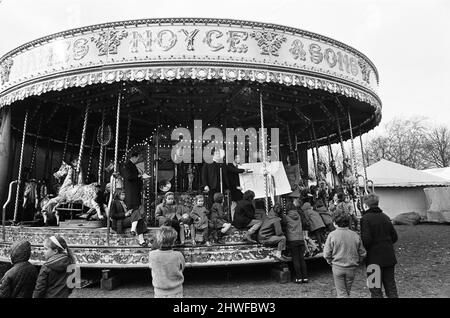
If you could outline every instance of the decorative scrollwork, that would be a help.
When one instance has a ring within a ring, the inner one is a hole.
[[[114,31],[108,30],[110,31],[105,31],[100,33],[96,36],[91,38],[91,39],[96,45],[99,50],[99,56],[103,56],[109,54],[118,54],[118,48],[121,44],[121,40],[128,36],[128,31],[118,31],[112,30]]]
[[[264,31],[254,31],[249,35],[257,41],[257,45],[260,47],[262,55],[279,56],[279,51],[282,45],[282,43],[286,42],[287,38],[282,34],[272,32]]]
[[[358,62],[359,66],[360,66],[363,78],[363,80],[369,84],[370,84],[370,76],[371,70],[367,63],[362,59],[359,59]]]
[[[7,58],[0,66],[0,79],[1,85],[3,85],[7,82],[9,81],[9,77],[12,65],[13,65],[13,61],[11,58]]]

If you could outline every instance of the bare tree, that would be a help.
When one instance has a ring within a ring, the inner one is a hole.
[[[426,156],[430,163],[439,168],[448,167],[450,164],[450,131],[448,127],[444,126],[439,126],[434,128],[426,135],[426,143],[425,147],[426,151]]]
[[[426,118],[418,116],[404,119],[400,118],[396,118],[388,122],[384,126],[385,134],[373,138],[367,143],[366,150],[366,162],[371,164],[382,159],[393,161],[403,165],[418,169],[428,168],[430,164],[426,157],[427,130],[426,125]]]

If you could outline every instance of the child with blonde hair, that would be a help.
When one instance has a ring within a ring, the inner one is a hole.
[[[172,249],[178,234],[171,226],[161,226],[157,234],[156,238],[158,249],[156,250],[152,250],[149,254],[149,267],[151,268],[152,278],[152,284],[154,288],[154,298],[183,298],[183,284],[184,280],[183,271],[185,267],[185,260],[183,254],[180,252]]]

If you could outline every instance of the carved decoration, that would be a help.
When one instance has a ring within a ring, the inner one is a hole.
[[[1,85],[3,85],[9,81],[9,77],[12,65],[13,65],[13,61],[11,58],[7,58],[1,65],[0,63],[0,79]]]
[[[302,41],[297,39],[293,41],[291,47],[289,51],[292,55],[294,59],[298,59],[302,61],[306,61],[306,51],[304,50],[304,46],[302,42]]]
[[[370,84],[370,76],[371,70],[367,63],[364,60],[360,59],[358,61],[359,66],[360,66],[363,78],[363,79],[366,83]]]
[[[127,37],[129,32],[125,31],[109,30],[101,32],[96,36],[91,37],[91,41],[95,43],[99,51],[99,56],[103,56],[109,54],[118,54],[118,48],[121,44],[121,40]]]
[[[272,32],[264,31],[253,31],[250,36],[256,40],[259,47],[260,47],[262,55],[279,56],[279,51],[282,45],[282,43],[286,42],[287,38],[282,34]]]

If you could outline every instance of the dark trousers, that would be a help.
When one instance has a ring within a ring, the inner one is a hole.
[[[387,297],[390,298],[398,298],[398,294],[395,279],[395,266],[390,266],[388,267],[381,267],[381,278],[382,286],[383,286]],[[383,295],[382,288],[370,288],[371,298],[383,298]]]
[[[303,242],[299,241],[291,241],[287,243],[289,244],[288,245],[292,255],[293,264],[295,272],[295,275],[296,279],[306,279],[308,275],[307,274],[307,268],[306,263],[304,257],[305,249],[305,245]]]
[[[133,222],[137,222],[136,232],[139,236],[139,234],[144,234],[147,230],[147,226],[140,214],[139,210],[133,210],[132,214],[129,216],[122,219],[113,220],[112,228],[119,234],[123,234],[125,229],[131,227]]]

